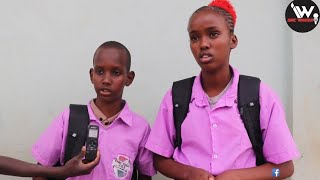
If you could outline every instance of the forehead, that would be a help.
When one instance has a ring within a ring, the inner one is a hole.
[[[189,32],[196,31],[201,31],[202,29],[215,28],[223,29],[228,30],[228,28],[226,20],[224,16],[213,10],[209,9],[204,9],[192,15],[189,21],[188,30]]]
[[[127,56],[124,49],[118,48],[109,47],[107,48],[102,48],[98,49],[94,57],[94,65],[101,65],[107,63],[113,63],[121,65],[126,65],[127,61]]]

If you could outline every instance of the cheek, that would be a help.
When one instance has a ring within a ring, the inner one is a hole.
[[[121,78],[117,80],[115,84],[116,88],[120,90],[123,89],[124,89],[124,87],[126,83],[126,79],[125,78]]]
[[[218,52],[222,52],[226,51],[230,49],[230,45],[229,41],[221,41],[219,42],[218,42],[215,44],[215,48]]]
[[[100,77],[96,75],[93,75],[92,78],[92,80],[91,80],[93,84],[96,84],[100,81]]]
[[[196,57],[197,49],[196,50],[196,45],[194,44],[190,44],[190,49],[193,55]]]
[[[95,76],[91,76],[91,81],[93,85],[96,81],[96,80]]]

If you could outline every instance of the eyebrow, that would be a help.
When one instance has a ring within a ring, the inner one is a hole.
[[[215,26],[213,26],[206,29],[207,30],[218,30],[219,28]]]
[[[114,69],[117,68],[115,69],[120,69],[124,66],[120,64],[120,63],[118,64],[112,65],[112,67],[110,68]],[[92,67],[95,68],[103,68],[104,70],[104,66],[102,65],[98,65],[96,64]],[[126,68],[125,64],[124,67]]]
[[[218,30],[219,28],[215,26],[211,26],[213,27],[209,27],[205,29],[206,31],[209,30]],[[199,31],[193,30],[189,32],[190,29],[188,28],[188,29],[189,34],[196,33]]]

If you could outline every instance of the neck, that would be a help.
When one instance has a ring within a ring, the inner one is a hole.
[[[209,72],[201,71],[201,83],[204,90],[209,97],[213,97],[218,95],[221,91],[222,92],[227,85],[230,81],[232,76],[231,70],[228,65],[227,67],[221,69],[215,72]]]
[[[95,103],[96,105],[103,114],[108,117],[111,117],[118,113],[122,109],[124,105],[124,101],[121,99],[120,99],[116,101],[110,102],[102,100],[98,98],[95,101]]]

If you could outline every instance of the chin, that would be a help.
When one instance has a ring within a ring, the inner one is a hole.
[[[112,97],[100,96],[98,97],[101,101],[106,102],[112,102],[114,98]]]
[[[215,66],[210,66],[209,65],[201,67],[202,71],[208,73],[216,73],[219,69],[219,68]]]

